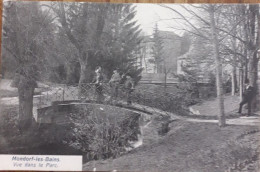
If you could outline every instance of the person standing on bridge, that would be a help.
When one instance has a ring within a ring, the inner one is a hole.
[[[102,102],[103,96],[103,81],[104,79],[102,73],[102,68],[99,66],[97,66],[95,71],[96,75],[93,82],[95,86],[95,91],[97,98],[96,97],[97,102]]]
[[[113,74],[109,82],[110,86],[112,87],[110,100],[111,102],[114,101],[116,102],[117,101],[118,93],[119,86],[121,79],[121,77],[117,69],[113,71]]]
[[[251,104],[255,94],[255,90],[254,87],[249,84],[249,80],[247,78],[245,81],[245,90],[242,96],[242,100],[239,105],[239,109],[238,113],[241,113],[242,111],[242,109],[243,105],[247,103],[248,105],[248,112],[247,116],[250,116],[251,114]]]
[[[132,78],[129,74],[126,74],[126,80],[124,85],[125,85],[126,92],[127,104],[127,105],[131,105],[132,103],[132,93],[134,89],[134,82]]]

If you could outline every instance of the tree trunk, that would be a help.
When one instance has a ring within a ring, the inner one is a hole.
[[[164,90],[166,94],[167,80],[167,71],[165,61],[164,62]]]
[[[167,88],[167,73],[164,73],[164,91],[166,94]]]
[[[34,81],[32,81],[29,79],[21,75],[20,76],[18,85],[19,103],[19,114],[18,119],[19,123],[19,127],[21,130],[25,130],[31,127],[33,116],[33,97],[35,86]]]
[[[86,96],[86,91],[88,91],[87,88],[86,84],[90,82],[90,71],[87,64],[87,61],[81,60],[80,63],[80,71],[79,86],[79,98],[84,97],[85,94]]]
[[[217,37],[217,31],[216,31],[214,11],[215,10],[213,5],[210,5],[211,8],[209,10],[210,19],[211,23],[212,39],[214,48],[214,52],[216,71],[216,81],[217,93],[219,112],[219,125],[220,127],[224,127],[226,123],[224,109],[224,103],[223,90],[222,71],[222,65],[221,60],[219,54],[219,41]]]
[[[247,51],[246,49],[245,56],[246,57],[245,60],[244,75],[244,80],[243,81],[247,80],[248,78],[248,61],[247,57],[248,53],[247,55]]]
[[[240,5],[243,18],[243,28],[242,28],[243,30],[245,43],[244,44],[244,53],[243,51],[244,57],[244,64],[242,64],[242,68],[244,65],[244,71],[243,69],[244,74],[242,74],[242,84],[244,83],[244,79],[245,81],[248,77],[248,52],[247,50],[249,41],[248,34],[248,15],[246,11],[247,11],[247,5]],[[243,86],[242,88],[241,86],[242,90],[240,91],[243,91]]]
[[[249,77],[250,85],[252,85],[255,89],[255,91],[257,91],[258,67],[258,62],[259,60],[257,56],[257,50],[259,49],[260,37],[259,29],[260,25],[259,9],[259,5],[253,4],[251,5],[250,3],[249,8],[249,23],[250,39],[249,43],[248,48],[251,53],[249,54],[252,54],[249,59],[249,67],[248,65],[249,71]],[[256,99],[257,99],[255,95],[254,97],[251,104],[252,112],[256,111],[257,103]],[[254,33],[257,32],[257,35]]]
[[[145,73],[147,73],[148,72],[146,58],[146,50],[147,52],[146,47],[144,47],[143,53],[143,57],[144,63]]]
[[[72,62],[68,62],[70,63],[66,65],[66,83],[69,84],[74,84],[79,82],[79,72],[78,74],[79,70],[77,69],[79,66],[77,62],[70,61]]]
[[[243,74],[244,74],[243,69],[241,66],[239,69],[239,93],[240,99],[242,102],[243,88],[243,83],[244,79]]]
[[[66,84],[70,84],[75,83],[74,81],[75,77],[74,79],[74,73],[75,69],[74,71],[75,66],[74,66],[73,62],[69,62],[69,65],[64,66],[66,67]]]
[[[236,94],[237,90],[237,58],[238,60],[236,53],[233,54],[232,62],[232,66],[231,81],[231,95],[234,96]],[[232,40],[232,49],[235,53],[237,50],[237,41],[235,37],[234,37],[230,40]],[[236,37],[237,33],[237,29],[236,27],[233,31],[233,33]],[[236,17],[234,19],[236,24],[238,22],[238,18]]]
[[[232,96],[234,96],[236,92],[237,88],[237,79],[236,68],[237,67],[233,66],[232,73]]]
[[[148,71],[146,59],[144,54],[144,63],[145,69],[145,73],[148,73]]]
[[[250,85],[252,85],[256,90],[254,91],[258,91],[257,88],[257,84],[258,74],[257,76],[258,68],[258,63],[257,52],[254,52],[253,56],[254,57],[250,58],[249,63],[249,77]],[[252,112],[255,112],[257,108],[257,100],[256,102],[257,97],[255,95],[252,101],[251,108],[252,108]]]

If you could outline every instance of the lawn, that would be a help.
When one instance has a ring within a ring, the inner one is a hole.
[[[104,161],[96,161],[85,164],[84,170],[93,170],[94,167],[99,171],[105,170],[132,171],[173,171],[177,172],[181,171],[188,172],[192,172],[196,171],[201,172],[223,172],[236,164],[242,164],[239,162],[247,162],[240,166],[236,171],[250,167],[253,171],[257,172],[258,168],[255,164],[258,158],[256,157],[258,144],[259,132],[255,131],[259,128],[250,126],[228,126],[224,128],[219,128],[216,124],[202,123],[191,123],[183,121],[176,121],[171,124],[169,133],[167,135],[159,137],[150,137],[148,142],[144,140],[144,145],[134,150],[130,153],[116,159],[112,159]],[[248,132],[251,134],[243,134]]]
[[[17,97],[18,96],[18,92],[16,91],[4,90],[0,90],[0,98],[9,97]]]

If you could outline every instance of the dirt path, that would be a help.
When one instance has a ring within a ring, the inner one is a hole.
[[[3,91],[7,91],[12,92],[16,94],[17,94],[16,96],[8,96],[0,98],[0,103],[4,105],[18,105],[19,101],[18,103],[18,91],[17,88],[15,88],[11,86],[12,80],[7,79],[4,79],[0,80],[0,90]],[[39,87],[35,89],[35,93],[39,93],[38,95],[34,95],[34,106],[36,107],[39,103],[40,100],[38,99],[48,96],[52,96],[50,95],[56,94],[61,92],[61,88],[60,87],[56,87],[51,89],[48,88],[51,88],[47,85],[39,82],[37,82],[38,86]]]
[[[215,97],[214,99],[202,102],[202,103],[195,105],[191,106],[190,109],[195,115],[213,116],[217,116],[219,111],[218,108],[218,101]],[[228,116],[231,113],[237,112],[238,110],[240,100],[238,96],[231,96],[229,95],[224,97],[225,108],[225,112]]]
[[[259,116],[250,116],[248,117],[241,117],[233,119],[227,119],[226,122],[227,125],[237,125],[254,126],[260,126],[260,123]],[[197,119],[187,119],[185,120],[190,122],[207,123],[218,123],[218,120],[213,120]]]
[[[218,123],[218,120],[208,119],[196,119],[188,117],[184,117],[168,112],[163,111],[158,109],[146,106],[137,104],[133,104],[133,106],[139,109],[143,109],[144,110],[152,113],[156,113],[162,115],[168,115],[172,118],[170,119],[179,119],[191,122],[200,123]],[[260,126],[260,118],[259,120],[260,115],[260,111],[258,112],[256,112],[254,116],[248,116],[250,117],[242,116],[237,118],[231,119],[226,119],[226,123],[229,125],[243,125],[256,126]],[[210,114],[210,108],[208,111],[209,111]]]
[[[12,81],[7,79],[0,79],[0,90],[16,91],[17,91],[17,88],[11,87],[11,85]]]

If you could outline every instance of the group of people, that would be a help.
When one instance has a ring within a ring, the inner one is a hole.
[[[131,96],[135,85],[133,79],[130,75],[129,73],[124,74],[120,74],[118,69],[115,69],[112,74],[111,78],[108,83],[111,88],[110,102],[113,103],[117,102],[119,91],[119,89],[122,85],[122,89],[126,94],[126,101],[129,106],[132,102]],[[99,66],[98,66],[95,71],[95,76],[93,82],[95,86],[96,96],[97,96],[96,100],[101,103],[104,99],[103,90],[104,77],[102,73],[102,68]]]

